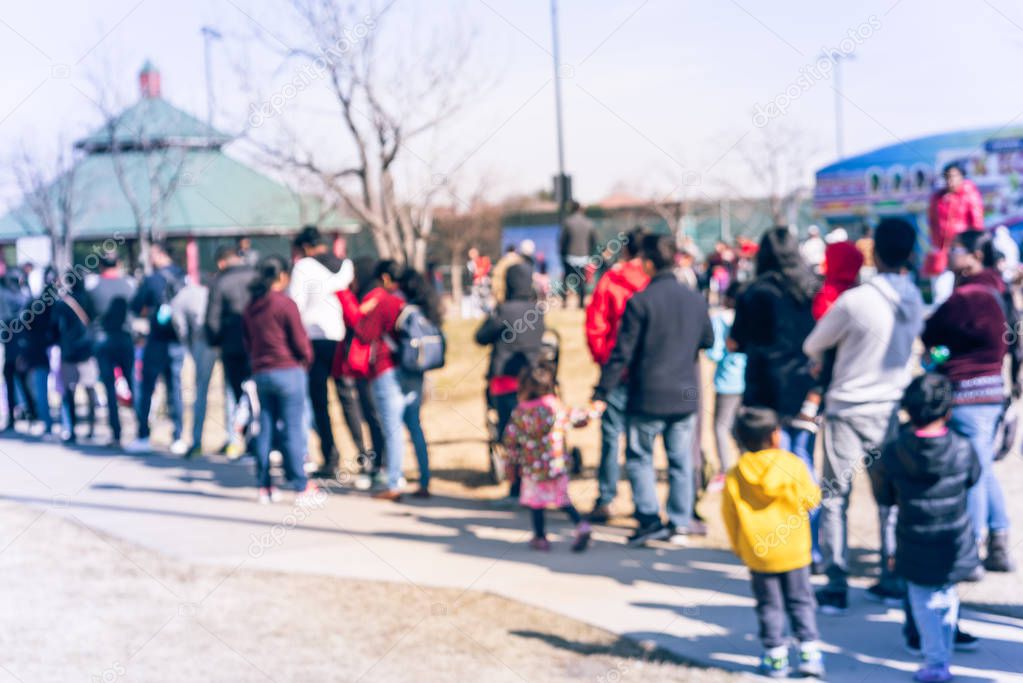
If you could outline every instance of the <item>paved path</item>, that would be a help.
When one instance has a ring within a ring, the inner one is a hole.
[[[527,550],[527,521],[522,513],[497,511],[471,501],[444,499],[394,505],[372,501],[364,495],[338,488],[313,510],[294,508],[288,492],[283,503],[269,506],[255,505],[250,463],[188,462],[163,456],[133,457],[90,448],[75,450],[18,439],[0,439],[0,498],[65,514],[93,528],[192,562],[234,567],[311,573],[491,592],[533,604],[637,640],[649,640],[694,661],[728,669],[747,670],[755,664],[758,649],[746,571],[726,552],[701,548],[625,549],[623,529],[598,531],[596,547],[584,556],[572,555],[562,542],[547,556]],[[901,612],[868,604],[859,590],[853,592],[851,616],[840,618],[821,617],[820,626],[827,645],[830,681],[905,681],[918,664],[902,651]],[[957,655],[954,669],[959,681],[1023,681],[1023,621],[967,611],[963,626],[985,640],[976,654]],[[552,525],[564,538],[569,528],[560,521]]]

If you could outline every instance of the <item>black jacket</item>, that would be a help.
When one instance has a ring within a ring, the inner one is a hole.
[[[249,286],[257,276],[255,269],[249,266],[240,265],[227,268],[219,273],[210,286],[205,325],[209,342],[213,346],[220,347],[224,353],[233,354],[245,353],[242,337],[242,315],[251,298]]]
[[[172,342],[178,341],[176,333],[167,316],[168,324],[161,324],[158,319],[159,312],[162,306],[169,303],[172,298],[184,285],[184,272],[175,264],[157,270],[145,278],[136,293],[131,305],[132,312],[137,315],[147,315],[150,322],[150,329],[147,341]]]
[[[530,265],[518,264],[508,270],[506,277],[507,285],[506,298],[482,324],[476,332],[475,339],[479,345],[493,345],[487,375],[488,379],[501,376],[518,376],[523,369],[535,363],[540,352],[545,326],[544,314],[532,297],[532,269]]]
[[[799,300],[783,286],[777,274],[772,273],[754,281],[739,295],[730,336],[747,356],[745,376],[746,387],[743,402],[746,406],[773,408],[782,418],[791,418],[798,414],[808,391],[815,386],[815,380],[810,374],[810,363],[802,349],[803,343],[815,325],[811,310],[811,299]]]
[[[706,302],[698,293],[680,283],[671,272],[661,272],[654,276],[645,290],[638,292],[628,301],[623,315],[616,342],[608,362],[603,366],[600,381],[594,393],[594,399],[605,400],[609,392],[623,380],[623,373],[627,370],[628,394],[627,413],[662,417],[687,415],[699,410],[699,390],[698,351],[712,347],[714,336]]]
[[[976,537],[973,530],[967,504],[969,488],[976,484],[981,474],[980,463],[968,441],[950,430],[945,435],[936,437],[917,437],[912,426],[904,426],[896,439],[884,448],[879,462],[869,470],[878,505],[899,505],[896,533],[896,573],[912,583],[928,586],[940,586],[965,580],[979,562]]]
[[[60,347],[62,362],[81,363],[92,357],[94,342],[92,323],[95,312],[89,293],[83,291],[73,297],[70,293],[57,301],[54,305],[50,323],[52,327],[51,334]],[[71,306],[76,302],[78,311]]]

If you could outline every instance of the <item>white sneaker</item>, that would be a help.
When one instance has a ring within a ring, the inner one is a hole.
[[[171,454],[177,456],[184,456],[188,452],[189,448],[188,444],[182,439],[177,439],[171,444],[170,449]]]
[[[260,488],[259,491],[258,500],[259,504],[269,504],[280,500],[280,495],[276,488],[271,487],[269,488]]]
[[[369,491],[372,487],[372,479],[370,475],[365,473],[360,473],[355,479],[354,485],[356,490],[361,491]]]
[[[41,437],[46,431],[44,424],[41,422],[32,422],[30,426],[28,431],[31,436]]]
[[[268,457],[271,464],[275,466],[281,466],[283,463],[283,454],[278,450],[271,450]]]
[[[149,438],[137,438],[125,445],[124,450],[129,453],[137,454],[150,453],[152,450]]]
[[[294,502],[296,506],[304,508],[321,508],[326,502],[328,495],[325,491],[312,482],[308,482],[305,490],[297,494]]]
[[[61,443],[61,438],[57,435],[50,432],[46,432],[42,434],[41,439],[43,442],[50,443]]]

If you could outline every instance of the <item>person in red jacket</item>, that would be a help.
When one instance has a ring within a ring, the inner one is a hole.
[[[984,211],[982,197],[976,185],[965,177],[965,172],[960,162],[952,162],[945,166],[943,171],[946,187],[934,193],[930,201],[928,215],[931,243],[931,251],[924,265],[924,274],[930,276],[939,276],[947,270],[949,249],[957,236],[968,230],[980,230],[984,228]]]
[[[269,457],[272,437],[279,424],[283,424],[281,435],[285,474],[299,493],[296,504],[311,502],[320,492],[314,483],[308,482],[304,470],[307,441],[304,416],[307,388],[307,370],[313,359],[312,346],[295,303],[286,293],[289,282],[288,262],[278,256],[267,256],[259,265],[256,278],[249,287],[251,299],[242,316],[242,341],[251,363],[252,374],[260,404],[260,430],[255,443],[260,503],[269,503],[277,498],[272,483]]]
[[[864,262],[864,256],[855,243],[848,240],[827,245],[823,264],[824,276],[823,285],[813,300],[811,311],[815,320],[819,320],[830,308],[842,293],[856,285],[860,270]]]
[[[387,486],[373,494],[373,498],[395,501],[401,498],[401,482],[404,451],[403,419],[405,401],[395,360],[391,350],[397,319],[405,303],[400,291],[401,267],[392,260],[381,260],[374,269],[374,278],[378,284],[367,292],[360,303],[349,289],[337,293],[347,325],[354,335],[342,371],[368,379],[375,406],[383,426],[387,477]]]
[[[599,279],[586,310],[585,334],[591,355],[596,363],[602,367],[607,363],[615,344],[622,316],[627,302],[635,293],[644,289],[650,281],[643,267],[639,250],[646,232],[637,227],[628,236],[622,250],[622,259]],[[591,521],[604,522],[610,517],[610,506],[616,496],[620,470],[619,460],[620,438],[624,431],[627,384],[621,383],[607,395],[607,408],[601,419],[601,457],[598,474],[598,498],[590,515]]]

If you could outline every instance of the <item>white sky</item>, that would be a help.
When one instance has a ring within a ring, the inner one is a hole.
[[[595,201],[619,186],[644,194],[674,189],[687,171],[696,191],[711,192],[724,180],[751,182],[735,142],[756,140],[753,113],[791,86],[824,48],[839,48],[850,30],[873,23],[844,69],[847,154],[927,133],[1023,122],[1023,93],[1017,77],[1023,57],[1023,3],[1007,0],[866,0],[859,2],[792,0],[561,0],[563,56],[572,74],[564,80],[567,166],[575,178],[576,196]],[[1,3],[0,13],[0,159],[7,159],[21,145],[51,151],[59,138],[69,140],[100,123],[96,107],[85,98],[90,74],[105,73],[117,79],[125,98],[134,98],[134,75],[147,57],[162,70],[165,97],[202,117],[206,109],[200,26],[215,25],[227,38],[215,46],[215,85],[223,110],[217,121],[222,128],[238,128],[248,102],[229,63],[246,53],[246,38],[259,23],[274,30],[287,22],[287,3],[277,0],[37,0],[31,3]],[[435,170],[442,172],[475,149],[461,174],[464,185],[483,173],[492,178],[496,194],[547,188],[556,167],[548,0],[398,0],[395,12],[433,31],[471,25],[477,34],[470,72],[496,83],[472,99],[438,150]],[[807,158],[806,173],[834,159],[834,92],[830,78],[804,85],[784,116],[770,123],[800,130],[806,144],[819,150]],[[285,112],[341,166],[347,151],[331,117],[323,115],[314,95]],[[271,74],[278,64],[256,55],[250,63],[254,72]],[[11,181],[0,173],[0,196],[12,197]],[[277,70],[274,78],[288,78],[290,66]]]

